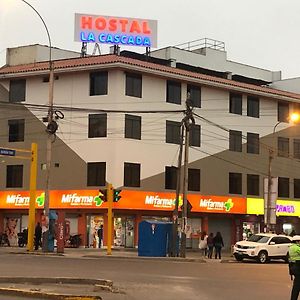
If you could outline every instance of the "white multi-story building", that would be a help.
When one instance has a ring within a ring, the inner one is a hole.
[[[242,237],[243,231],[258,231],[263,229],[263,179],[268,176],[270,152],[273,156],[271,175],[278,178],[277,230],[299,230],[300,202],[300,175],[298,171],[300,154],[300,137],[298,128],[288,120],[289,114],[298,109],[300,94],[282,90],[274,83],[274,88],[269,85],[282,79],[280,73],[228,61],[224,49],[213,49],[204,45],[201,49],[189,50],[171,47],[155,51],[148,56],[126,51],[116,54],[82,57],[74,53],[61,52],[57,49],[54,64],[54,112],[62,118],[56,120],[59,126],[52,147],[52,161],[50,183],[50,208],[65,212],[70,233],[80,233],[83,237],[83,243],[88,246],[93,245],[93,235],[100,224],[107,225],[106,203],[99,202],[99,189],[103,189],[107,181],[122,190],[120,200],[114,204],[114,245],[132,247],[137,246],[138,224],[143,219],[171,219],[174,206],[177,169],[181,127],[187,94],[192,98],[195,123],[191,130],[188,171],[188,199],[192,206],[188,224],[188,247],[198,247],[198,233],[205,230],[211,232],[221,231],[227,247]],[[48,112],[49,70],[46,52],[40,51],[43,47],[36,45],[8,50],[7,64],[0,69],[0,103],[1,107],[0,130],[0,148],[29,149],[32,142],[38,143],[38,197],[44,192],[46,175],[45,171],[47,134],[45,130],[47,123],[42,122]],[[29,161],[3,155],[0,167],[0,232],[12,219],[20,230],[27,225],[28,202],[19,199],[28,198],[29,182]]]

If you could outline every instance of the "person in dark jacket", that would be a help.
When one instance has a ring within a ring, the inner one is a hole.
[[[35,241],[34,239],[35,245],[35,250],[39,250],[38,249],[41,244],[42,230],[42,228],[39,222],[38,222],[35,228]]]
[[[101,248],[101,244],[103,239],[103,225],[101,224],[97,232],[98,238],[99,243],[98,241],[98,247]]]
[[[210,259],[212,258],[214,243],[214,238],[213,233],[210,233],[207,239],[208,253],[208,258]]]
[[[220,260],[221,258],[221,250],[223,246],[224,248],[224,244],[223,239],[220,232],[217,232],[217,233],[213,240],[214,244],[215,252],[215,258],[216,260],[218,256]]]

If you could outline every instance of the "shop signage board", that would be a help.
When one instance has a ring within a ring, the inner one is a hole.
[[[173,211],[175,207],[176,193],[153,192],[129,190],[122,190],[120,194],[121,198],[118,202],[113,203],[113,209],[125,209],[142,210]],[[55,209],[107,209],[107,202],[103,202],[99,190],[56,190],[50,192],[49,198],[50,200],[50,208]],[[205,196],[193,194],[188,194],[188,200],[192,207],[192,212],[220,213],[235,214],[245,214],[247,210],[246,202],[246,198],[219,196]],[[29,206],[29,191],[0,191],[0,209],[27,209]],[[45,195],[43,191],[37,191],[36,204],[36,208],[44,208]],[[179,198],[179,210],[183,203],[182,195]]]
[[[50,201],[50,208],[55,209],[71,209],[76,208],[80,209],[89,208],[103,208],[107,207],[107,203],[103,202],[99,194],[99,190],[79,190],[81,191],[73,190],[50,191],[49,197]],[[0,191],[0,209],[25,209],[29,208],[29,204],[30,198],[29,191]],[[36,194],[37,195],[35,205],[36,208],[43,208],[45,200],[45,195],[44,191],[37,191]]]
[[[121,192],[122,200],[115,204],[115,208],[126,209],[156,210],[167,210],[172,211],[175,207],[175,193],[161,193],[138,191],[133,191],[125,190]],[[193,194],[189,194],[187,198],[192,206],[192,212],[224,213],[235,214],[246,214],[246,199],[237,197],[215,196],[205,196]],[[180,195],[179,200],[179,207],[182,205],[183,201],[182,197]]]
[[[300,216],[300,202],[298,201],[284,200],[277,200],[276,203],[276,215],[279,216]],[[247,198],[247,214],[251,214],[262,215],[264,214],[264,199],[258,198]]]
[[[157,47],[157,20],[141,19],[135,18],[121,17],[86,14],[81,14],[75,13],[75,21],[74,40],[79,42],[98,43],[116,45],[150,47]]]

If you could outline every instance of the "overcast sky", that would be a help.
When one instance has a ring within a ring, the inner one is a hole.
[[[74,13],[82,13],[151,19],[158,20],[158,44],[159,48],[178,44],[206,37],[226,42],[227,59],[275,71],[282,70],[282,78],[300,77],[300,0],[294,0],[181,0],[105,0],[27,0],[37,9],[44,19],[49,29],[53,46],[61,48],[80,51],[81,44],[73,41],[74,37]],[[0,0],[0,65],[5,64],[5,49],[11,47],[30,44],[48,44],[47,36],[44,27],[34,11],[20,0]],[[89,47],[90,53],[93,47]],[[103,52],[108,50],[104,47]],[[133,52],[137,49],[133,47]]]

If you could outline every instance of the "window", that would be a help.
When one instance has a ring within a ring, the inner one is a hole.
[[[189,139],[190,146],[200,147],[201,141],[201,125],[191,124],[190,128],[190,132]]]
[[[42,82],[44,83],[48,83],[50,79],[50,78],[49,74],[48,76],[43,77]],[[54,80],[59,80],[59,76],[57,75],[55,75],[54,78]]]
[[[21,188],[23,185],[23,165],[7,165],[6,183],[6,187],[9,188]]]
[[[134,163],[129,163],[125,162],[124,165],[124,186],[129,187],[140,187],[140,164]]]
[[[230,93],[229,110],[230,113],[242,115],[242,95],[240,94]]]
[[[107,95],[108,85],[108,72],[104,71],[105,72],[94,72],[90,73],[90,96],[99,95]]]
[[[279,137],[278,138],[278,156],[283,157],[289,157],[289,138]]]
[[[177,167],[172,166],[170,167],[166,166],[165,169],[165,189],[171,189],[175,190],[177,185]]]
[[[167,120],[166,123],[166,143],[180,144],[181,127],[181,123],[180,122],[170,121]]]
[[[106,182],[106,163],[104,162],[89,162],[91,163],[87,163],[87,186],[105,186]]]
[[[284,197],[288,198],[289,196],[289,178],[287,178],[279,177],[278,180],[278,197]]]
[[[230,130],[229,133],[229,150],[231,151],[242,152],[242,132],[240,131]]]
[[[247,195],[250,195],[259,196],[259,175],[249,174],[247,174]]]
[[[240,173],[229,173],[229,193],[232,194],[242,194],[242,174]]]
[[[21,79],[17,80],[12,80],[10,81],[9,96],[9,102],[20,102],[25,101],[26,89],[26,80],[24,79]]]
[[[9,142],[20,142],[24,141],[24,123],[25,123],[24,119],[20,119],[18,120],[8,120],[9,134]]]
[[[278,121],[281,122],[288,122],[289,112],[289,103],[285,102],[278,102]]]
[[[167,99],[166,101],[170,103],[181,104],[181,84],[180,82],[176,82],[168,80],[167,83]]]
[[[126,87],[125,94],[128,96],[138,97],[141,98],[142,96],[142,76],[138,74],[126,73]]]
[[[196,86],[191,85],[187,85],[187,93],[189,96],[193,106],[199,108],[201,108],[201,88]],[[188,96],[187,97],[188,99]]]
[[[300,159],[300,139],[294,139],[294,144],[293,142],[294,148],[294,158],[299,159]]]
[[[139,116],[137,116],[125,114],[125,138],[139,139],[140,141],[141,137],[141,117]]]
[[[300,179],[294,179],[294,198],[300,198]]]
[[[258,154],[259,154],[259,134],[251,133],[247,133],[247,153]]]
[[[188,190],[191,191],[200,191],[200,169],[188,169]]]
[[[107,135],[107,114],[90,114],[89,117],[89,127],[88,136],[89,138],[102,137],[106,137]]]
[[[252,96],[248,96],[247,99],[247,116],[259,118],[259,98],[257,97]]]

